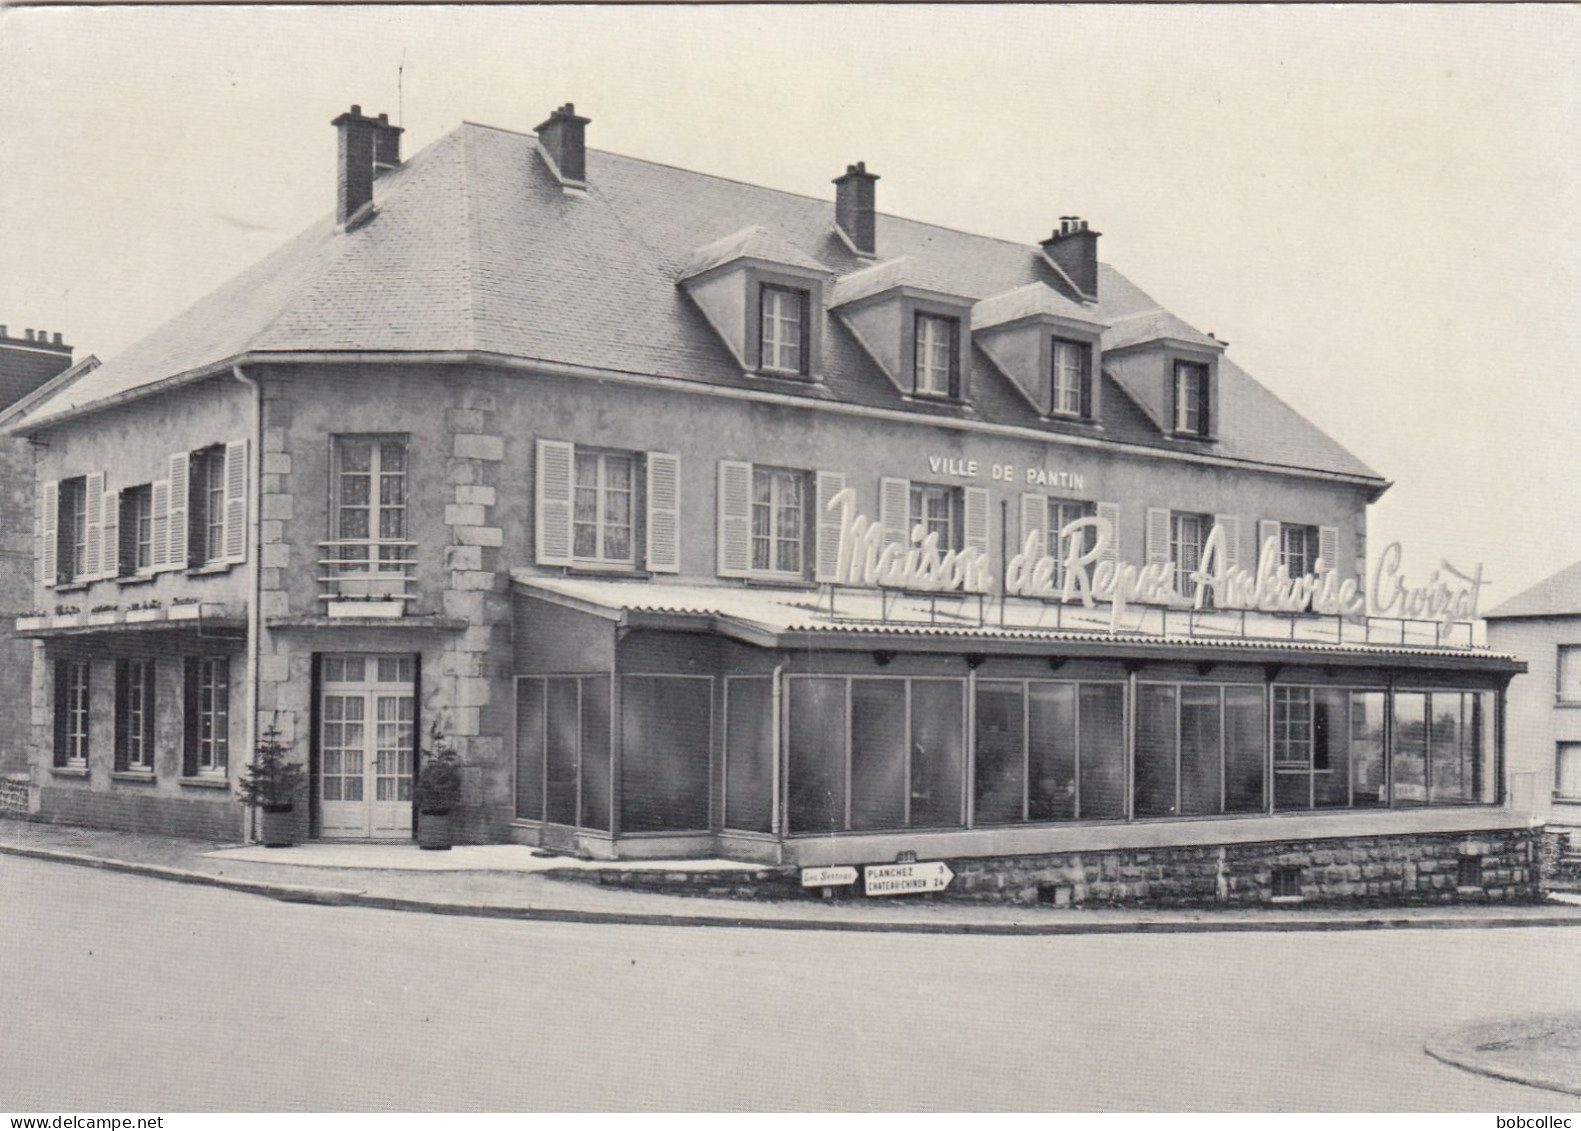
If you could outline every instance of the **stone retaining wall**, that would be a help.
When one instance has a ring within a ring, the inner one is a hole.
[[[27,819],[29,812],[30,788],[29,777],[25,774],[0,776],[0,818]]]
[[[33,819],[45,822],[109,829],[134,830],[147,835],[181,837],[223,842],[239,842],[243,837],[245,807],[235,802],[226,804],[148,794],[134,794],[127,791],[96,791],[45,786],[39,790],[38,811]]]

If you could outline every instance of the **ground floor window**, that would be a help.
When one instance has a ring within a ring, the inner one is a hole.
[[[521,677],[517,680],[516,752],[516,815],[520,818],[606,831],[610,830],[611,773],[610,676],[602,675]]]
[[[709,784],[712,744],[712,676],[627,675],[621,677],[621,742],[619,762],[621,831],[705,831],[709,829]]]
[[[1265,808],[1266,697],[1263,687],[1255,685],[1181,683],[1177,684],[1139,683],[1138,690],[1133,796],[1133,810],[1135,817],[1195,816],[1262,812]]]
[[[979,680],[976,695],[976,768],[973,791],[974,823],[982,825],[1037,821],[1123,817],[1125,813],[1124,685],[1117,683]]]
[[[228,657],[187,657],[185,664],[185,712],[183,773],[188,776],[225,774],[228,762],[230,718],[230,665]]]
[[[1497,798],[1492,729],[1493,695],[1486,692],[1398,691],[1394,692],[1392,799],[1396,807],[1494,802]]]
[[[123,659],[116,660],[115,743],[115,767],[117,771],[153,772],[156,664],[152,659]]]
[[[774,785],[774,743],[773,678],[768,676],[726,677],[725,684],[725,774],[723,826],[727,829],[767,833],[773,831],[776,793]]]
[[[86,767],[89,753],[90,662],[86,660],[60,659],[55,662],[55,720],[54,765],[62,767]]]
[[[1556,755],[1555,796],[1567,800],[1581,800],[1581,743],[1568,742],[1557,744]]]

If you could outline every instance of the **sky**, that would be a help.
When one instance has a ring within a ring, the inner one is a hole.
[[[466,120],[529,131],[566,100],[588,117],[590,146],[833,200],[830,180],[857,159],[877,173],[880,210],[1033,245],[1072,213],[1102,232],[1099,254],[1168,309],[1226,341],[1240,366],[1395,484],[1369,514],[1371,551],[1402,541],[1406,574],[1423,578],[1445,558],[1463,571],[1486,563],[1485,610],[1581,557],[1581,316],[1581,9],[1574,6],[718,6],[690,7],[209,7],[0,9],[0,325],[61,331],[78,352],[106,360],[334,208],[335,116],[354,103],[401,123],[409,156]]]

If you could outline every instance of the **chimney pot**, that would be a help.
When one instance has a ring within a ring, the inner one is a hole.
[[[62,332],[55,332],[52,339],[53,343],[58,346],[63,344]]]
[[[1098,293],[1097,241],[1101,233],[1090,230],[1087,221],[1075,216],[1060,217],[1060,229],[1040,245],[1048,259],[1059,267],[1083,295],[1096,298]]]
[[[34,330],[31,328],[25,328],[25,340],[30,341],[34,341]]]
[[[865,256],[876,256],[876,236],[875,183],[879,177],[866,171],[865,162],[860,161],[847,167],[846,173],[832,182],[837,186],[836,207],[836,225],[859,253]]]
[[[568,102],[553,111],[547,120],[536,127],[539,143],[563,182],[573,182],[579,186],[586,181],[585,128],[591,119],[577,115],[573,103]]]

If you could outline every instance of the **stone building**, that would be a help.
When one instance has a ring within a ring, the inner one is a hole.
[[[1516,660],[1473,647],[1466,626],[1367,616],[1366,509],[1389,483],[1234,365],[1224,343],[1173,316],[1097,255],[1099,232],[1069,215],[1036,245],[989,239],[877,212],[876,175],[857,163],[838,176],[829,202],[587,149],[587,121],[567,103],[529,134],[468,123],[403,161],[399,128],[354,108],[337,118],[336,211],[113,361],[38,405],[12,429],[39,440],[38,590],[23,631],[41,642],[33,683],[35,806],[42,817],[235,838],[243,823],[230,789],[260,727],[274,720],[310,771],[309,837],[410,838],[412,773],[431,728],[452,738],[467,758],[464,835],[607,857],[715,855],[798,864],[866,864],[916,853],[969,861],[985,892],[1034,861],[1043,880],[1011,889],[1090,898],[1503,897],[1529,890],[1530,821],[1504,801],[1499,719]]]

